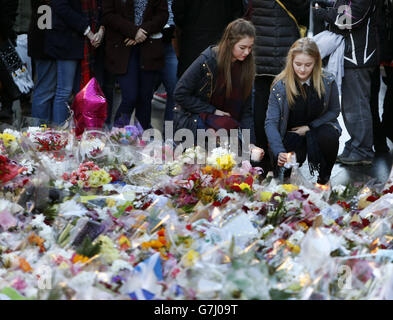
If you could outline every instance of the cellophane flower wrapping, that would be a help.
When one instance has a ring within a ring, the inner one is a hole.
[[[26,127],[23,132],[9,131],[1,137],[0,150],[7,163],[16,166],[20,172],[0,187],[0,299],[391,299],[393,244],[392,176],[382,187],[372,183],[322,187],[305,180],[295,168],[289,180],[282,183],[269,174],[264,180],[260,178],[261,171],[246,161],[237,164],[233,154],[221,147],[208,154],[198,146],[177,154],[169,142],[144,142],[138,125],[108,131],[87,129],[77,140],[72,130],[55,127]]]

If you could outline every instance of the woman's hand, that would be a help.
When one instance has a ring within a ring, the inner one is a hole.
[[[307,126],[299,126],[301,127],[296,127],[291,129],[289,132],[293,132],[301,136],[303,136],[311,129]]]
[[[124,42],[126,46],[126,47],[131,46],[136,44],[136,41],[132,39],[128,38],[126,38]]]
[[[103,39],[105,30],[104,27],[100,27],[99,31],[95,34],[91,43],[95,48],[99,47]]]
[[[214,113],[215,115],[222,116],[228,116],[230,117],[231,115],[229,113],[221,111],[222,110],[216,109]]]
[[[135,35],[135,39],[136,43],[140,43],[145,41],[147,37],[147,31],[143,30],[145,29],[140,28],[137,32],[136,37]]]
[[[257,162],[262,160],[264,156],[265,153],[263,149],[255,146],[256,145],[251,144],[250,146],[251,160]]]
[[[277,164],[281,167],[284,166],[288,159],[288,153],[279,153],[278,158]]]

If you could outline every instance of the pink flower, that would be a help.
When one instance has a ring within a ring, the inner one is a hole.
[[[16,226],[18,221],[13,216],[9,211],[5,210],[1,212],[0,213],[0,226],[3,227],[4,230],[8,230],[8,229]]]
[[[19,291],[20,291],[24,290],[27,286],[26,282],[22,279],[19,277],[17,278],[13,281],[11,286],[15,289]]]

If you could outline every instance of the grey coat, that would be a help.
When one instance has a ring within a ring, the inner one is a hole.
[[[265,123],[265,131],[269,142],[269,146],[275,157],[277,157],[279,153],[285,153],[287,152],[283,144],[283,139],[287,131],[287,127],[290,109],[288,104],[285,85],[282,80],[273,86],[270,94],[267,113]],[[341,131],[342,131],[337,119],[340,113],[340,106],[338,88],[334,77],[332,74],[324,72],[323,75],[323,80],[325,87],[324,106],[324,110],[321,116],[309,124],[310,128],[318,127],[324,124],[329,124],[335,127],[341,136]]]

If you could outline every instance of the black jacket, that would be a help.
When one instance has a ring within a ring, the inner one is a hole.
[[[18,0],[0,0],[0,42],[9,39],[15,44],[16,37],[16,33],[13,29],[15,22],[17,14]]]
[[[378,21],[378,29],[380,49],[380,62],[391,62],[393,59],[393,0],[381,0],[379,4]]]
[[[180,39],[178,73],[179,78],[191,64],[208,46],[216,44],[220,39],[228,23],[243,15],[242,0],[174,0],[172,4],[172,9],[176,26],[180,31]]]
[[[175,130],[182,128],[186,128],[191,130],[196,134],[198,117],[200,113],[214,113],[216,109],[210,102],[217,76],[217,65],[216,54],[213,49],[213,45],[204,51],[192,64],[185,72],[178,82],[174,92],[174,97],[176,105],[175,108],[174,126]],[[240,125],[242,129],[251,129],[250,142],[255,144],[254,122],[250,95],[244,103],[243,109],[243,113]],[[179,117],[179,112],[178,108],[182,109]]]
[[[345,52],[344,56],[345,64],[345,68],[374,67],[378,65],[379,59],[377,24],[377,2],[380,0],[337,0],[332,7],[327,9],[323,17],[329,24],[329,29],[333,32],[341,34],[345,37]],[[352,20],[344,19],[344,13],[340,13],[339,8],[350,5]],[[340,23],[342,27],[338,27]]]
[[[38,8],[43,5],[47,5],[49,1],[45,0],[31,0],[31,11],[32,13],[29,27],[28,36],[28,55],[35,59],[50,59],[50,57],[45,54],[45,35],[46,29],[43,30],[38,27],[38,20],[40,16],[38,13]]]
[[[266,75],[275,76],[281,72],[285,65],[285,59],[291,46],[300,36],[299,30],[294,21],[280,5],[275,0],[252,0],[252,15],[251,20],[256,28],[257,37],[255,41],[254,52],[257,72],[257,76]],[[307,25],[310,0],[281,0],[286,7],[295,17],[300,25]]]
[[[52,22],[52,29],[46,31],[45,38],[45,53],[54,59],[75,60],[83,59],[84,43],[85,38],[84,33],[89,25],[88,18],[82,13],[81,2],[80,0],[51,0],[51,5],[53,17]]]

